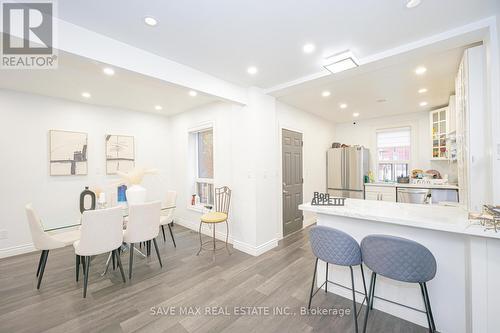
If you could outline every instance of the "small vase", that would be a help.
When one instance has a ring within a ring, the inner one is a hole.
[[[91,210],[95,210],[96,206],[96,196],[94,192],[90,191],[88,186],[86,186],[84,191],[81,192],[80,197],[80,212],[83,213],[84,211]],[[90,197],[90,208],[86,208],[85,205],[86,197]]]

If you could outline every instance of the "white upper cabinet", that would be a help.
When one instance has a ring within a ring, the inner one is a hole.
[[[430,120],[431,136],[432,152],[431,159],[436,160],[448,160],[448,146],[447,141],[449,133],[449,111],[448,107],[439,109],[430,112]]]
[[[488,121],[485,108],[486,92],[486,76],[485,72],[486,62],[484,46],[477,46],[466,50],[459,67],[455,82],[456,104],[456,122],[457,164],[460,198],[460,202],[473,211],[480,211],[483,204],[489,202],[488,183],[492,180],[488,179],[489,169],[488,151],[485,129]]]

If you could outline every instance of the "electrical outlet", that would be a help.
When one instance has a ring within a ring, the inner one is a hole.
[[[0,239],[7,239],[8,237],[8,233],[6,229],[1,229],[0,232]]]

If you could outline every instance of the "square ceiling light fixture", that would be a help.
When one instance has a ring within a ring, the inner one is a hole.
[[[332,73],[338,73],[350,69],[354,68],[359,66],[359,61],[350,50],[348,50],[328,57],[324,59],[323,66],[325,68]]]

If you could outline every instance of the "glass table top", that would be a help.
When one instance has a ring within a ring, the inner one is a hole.
[[[81,220],[77,223],[71,224],[57,227],[49,228],[44,228],[44,231],[47,232],[55,231],[70,228],[77,227],[81,225]],[[128,217],[129,213],[128,210],[128,206],[124,205],[122,207],[123,218]],[[161,211],[164,211],[172,209],[177,207],[174,205],[170,206],[165,206],[161,208]]]

